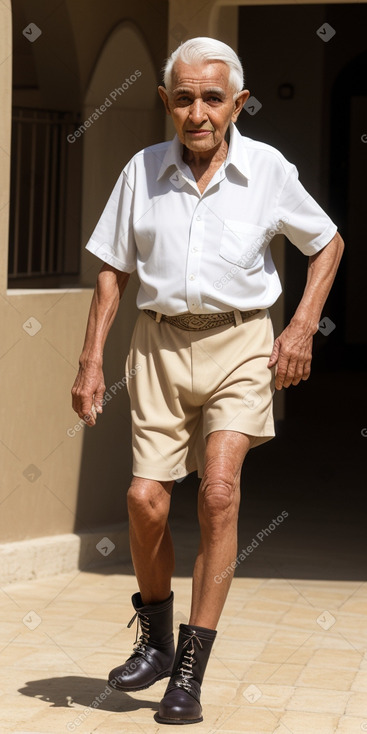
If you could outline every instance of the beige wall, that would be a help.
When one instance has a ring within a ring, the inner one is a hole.
[[[1,300],[2,320],[6,325],[2,346],[1,366],[5,386],[1,407],[2,423],[0,454],[2,470],[0,529],[1,541],[8,541],[73,530],[79,478],[80,446],[76,440],[67,437],[66,430],[77,422],[70,406],[70,388],[73,381],[80,348],[80,333],[87,314],[90,291],[65,293],[12,294]],[[35,333],[35,324],[40,331]]]

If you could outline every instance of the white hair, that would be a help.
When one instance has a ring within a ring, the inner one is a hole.
[[[180,60],[188,64],[194,64],[208,62],[222,61],[228,65],[229,69],[229,84],[234,90],[237,95],[244,87],[244,71],[240,59],[232,48],[228,45],[216,39],[205,37],[197,37],[188,40],[183,43],[168,57],[163,68],[163,77],[166,90],[170,91],[172,87],[172,72],[175,61]]]

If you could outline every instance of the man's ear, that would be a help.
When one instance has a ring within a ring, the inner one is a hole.
[[[234,103],[234,109],[232,115],[232,120],[234,123],[237,119],[243,107],[247,100],[250,95],[250,91],[248,90],[242,90],[237,96]]]
[[[167,114],[171,114],[171,112],[169,104],[168,95],[167,91],[165,87],[160,85],[159,87],[158,85],[158,92],[160,96],[163,101]]]

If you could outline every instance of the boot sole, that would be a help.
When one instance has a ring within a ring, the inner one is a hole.
[[[176,725],[185,725],[190,724],[199,723],[203,721],[203,715],[199,718],[187,720],[161,717],[160,717],[157,712],[154,716],[155,721],[158,723]]]
[[[152,682],[147,685],[132,688],[128,688],[122,687],[117,684],[112,686],[109,680],[107,684],[111,690],[117,690],[128,693],[148,689],[153,685],[160,680],[171,676],[171,672],[167,672],[155,678]]]

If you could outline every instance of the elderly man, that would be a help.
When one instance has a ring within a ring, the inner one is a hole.
[[[272,146],[240,135],[234,124],[251,92],[244,90],[243,69],[235,52],[224,43],[208,38],[195,38],[183,43],[166,62],[163,86],[158,89],[167,113],[171,115],[177,133],[173,141],[151,146],[137,153],[125,166],[86,248],[103,260],[92,301],[80,366],[72,391],[74,410],[92,427],[102,410],[105,387],[102,366],[104,344],[131,272],[136,270],[140,283],[137,301],[139,312],[126,363],[127,376],[137,365],[136,374],[127,382],[131,404],[133,443],[133,478],[127,494],[132,557],[139,590],[131,599],[142,631],[128,660],[110,673],[110,684],[121,691],[138,691],[165,677],[170,678],[156,718],[160,723],[185,724],[203,721],[200,697],[202,681],[233,574],[221,573],[236,559],[241,467],[248,450],[274,437],[272,402],[274,388],[286,388],[309,378],[313,339],[344,248],[335,224],[300,184],[296,167]],[[190,623],[181,625],[175,652],[172,625],[174,552],[168,522],[171,492],[175,481],[196,470],[201,480],[197,498],[201,538],[193,574]],[[268,245],[275,232],[281,232],[309,258],[306,287],[293,319],[275,340],[268,310],[282,291]]]

